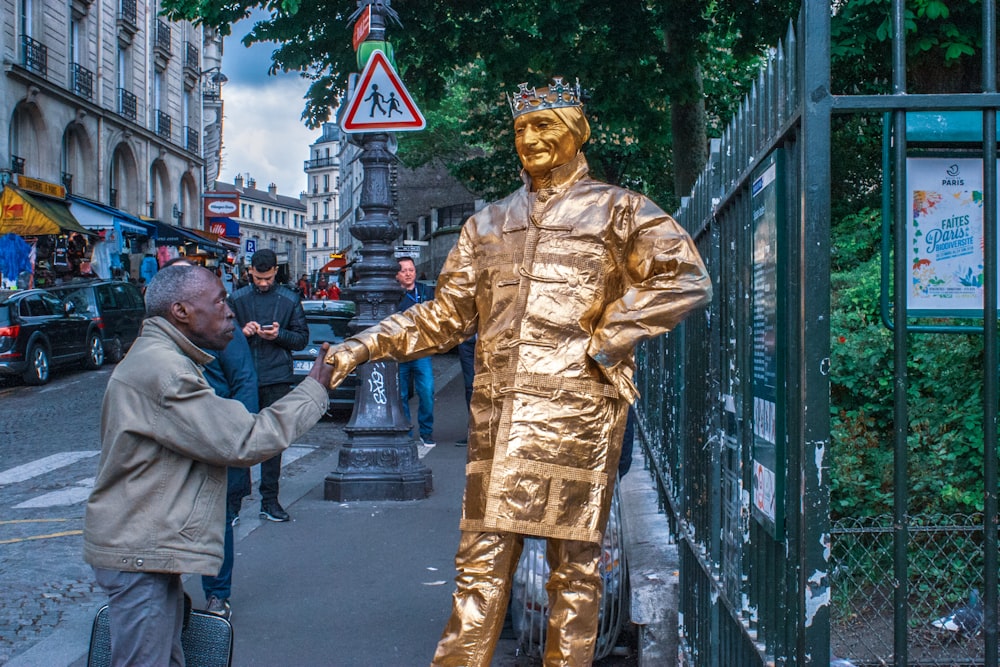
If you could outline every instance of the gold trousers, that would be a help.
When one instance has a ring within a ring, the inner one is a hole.
[[[515,533],[466,532],[462,534],[455,560],[458,572],[451,615],[439,643],[432,663],[434,667],[489,667],[497,640],[502,629],[510,594],[511,583],[523,546],[524,535]],[[599,563],[601,546],[596,543],[548,538],[546,555],[551,574],[546,587],[549,603],[549,616],[544,657],[545,667],[583,667],[592,663],[596,637],[602,585]]]

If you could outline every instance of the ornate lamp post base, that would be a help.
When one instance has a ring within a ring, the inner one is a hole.
[[[420,461],[416,444],[408,434],[410,427],[402,413],[398,385],[398,364],[390,361],[381,361],[362,365],[358,369],[359,389],[351,419],[345,427],[348,439],[339,452],[337,468],[325,477],[324,499],[337,501],[378,500],[417,500],[426,498],[433,489],[432,471]]]
[[[432,475],[430,469],[423,467],[421,469],[389,471],[372,469],[369,473],[354,471],[334,471],[326,476],[324,488],[324,499],[341,502],[355,501],[389,500],[394,501],[421,500],[427,497],[432,489]],[[356,454],[378,456],[378,450],[367,452],[355,452]],[[413,445],[413,458],[416,459],[416,449]]]

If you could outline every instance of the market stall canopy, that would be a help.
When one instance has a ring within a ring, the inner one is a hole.
[[[95,233],[84,228],[74,217],[65,202],[37,195],[31,195],[19,188],[8,184],[4,187],[0,200],[0,235],[14,233],[23,236],[55,235],[75,232],[91,236]]]
[[[212,252],[225,254],[228,250],[218,243],[213,242],[197,234],[192,230],[163,223],[157,220],[144,220],[156,227],[155,237],[158,245],[164,245],[183,246],[188,243],[195,244],[198,248]]]
[[[319,273],[335,273],[346,267],[348,263],[345,255],[341,255],[336,257],[335,257],[328,262],[320,269]]]
[[[234,242],[218,234],[209,231],[193,229],[191,231],[200,236],[210,241],[218,244],[230,252],[238,252],[240,249],[240,245],[238,242]]]
[[[123,233],[128,233],[151,237],[155,232],[155,226],[123,211],[86,199],[70,195],[71,210],[81,225],[89,229],[107,229],[114,228]]]

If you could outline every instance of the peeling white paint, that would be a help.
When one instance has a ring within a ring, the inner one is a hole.
[[[822,488],[823,480],[823,464],[825,452],[825,441],[819,441],[814,444],[814,461],[817,472],[817,484]]]
[[[830,601],[830,590],[828,586],[822,584],[826,579],[828,573],[816,570],[807,581],[808,585],[805,594],[805,627],[812,627],[815,616],[822,608],[829,605]]]
[[[829,373],[831,366],[831,361],[829,357],[826,357],[820,361],[820,371],[821,375],[825,376],[829,375]]]
[[[830,533],[825,533],[820,536],[821,544],[823,548],[823,553],[824,561],[828,563],[830,559],[831,555],[831,551],[832,545]]]

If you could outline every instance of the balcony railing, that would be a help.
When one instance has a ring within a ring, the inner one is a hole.
[[[200,55],[198,47],[191,42],[187,41],[184,44],[184,69],[195,76],[198,76],[200,69],[199,55]]]
[[[72,91],[79,96],[89,100],[93,98],[93,73],[88,69],[74,62],[71,66]]]
[[[156,114],[156,132],[159,136],[167,139],[171,139],[171,132],[172,120],[169,115],[157,109]]]
[[[118,19],[133,29],[137,28],[137,0],[121,0],[119,8],[120,10]]]
[[[185,147],[189,152],[197,154],[199,153],[199,134],[196,128],[185,126],[184,129],[185,143]]]
[[[137,117],[137,99],[135,95],[123,88],[118,88],[118,113],[129,120],[136,121]]]
[[[47,76],[47,47],[43,44],[26,35],[22,35],[23,59],[23,65],[28,69],[43,76]]]
[[[169,58],[171,54],[171,27],[164,21],[158,18],[155,23],[154,42],[154,50],[163,56]]]
[[[11,172],[18,174],[24,174],[25,158],[20,157],[15,155],[11,155]]]
[[[339,165],[339,158],[335,157],[324,157],[311,160],[304,161],[304,168],[309,169],[325,167],[334,167]]]

